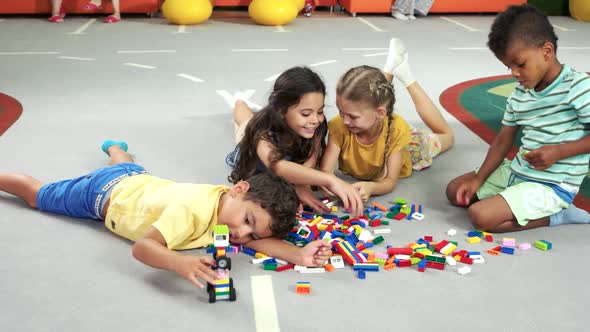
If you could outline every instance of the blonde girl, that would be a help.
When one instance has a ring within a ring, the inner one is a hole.
[[[330,120],[328,144],[321,163],[321,170],[332,175],[337,164],[341,171],[361,180],[352,184],[360,194],[363,201],[367,201],[370,196],[386,194],[393,190],[399,179],[410,176],[413,170],[419,170],[430,166],[434,157],[450,148],[453,144],[454,136],[452,130],[430,98],[413,78],[408,63],[405,48],[399,40],[391,39],[389,53],[384,71],[368,66],[361,66],[350,69],[338,80],[336,103],[340,114]],[[392,80],[394,75],[405,85],[419,115],[432,132],[411,128],[402,117],[394,113],[395,95]]]

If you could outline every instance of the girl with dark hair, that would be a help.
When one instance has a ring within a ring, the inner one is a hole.
[[[363,207],[359,193],[349,184],[335,176],[315,169],[325,146],[325,138],[327,131],[327,124],[324,114],[325,85],[319,76],[309,68],[295,67],[284,71],[276,80],[268,100],[268,105],[255,114],[244,101],[237,100],[234,110],[234,119],[236,126],[236,149],[225,159],[229,166],[233,168],[228,180],[233,183],[245,180],[258,173],[270,170],[295,185],[300,201],[321,212],[330,211],[312,192],[311,185],[325,187],[341,199],[344,206],[354,215],[361,215]]]

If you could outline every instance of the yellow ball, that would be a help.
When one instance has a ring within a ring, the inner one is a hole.
[[[572,18],[573,17],[578,20],[583,21],[590,21],[590,2],[586,0],[570,0],[569,3],[569,7]]]
[[[248,10],[250,16],[257,24],[275,26],[282,25],[286,25],[297,17],[298,10],[293,0],[253,0],[250,4]]]
[[[162,13],[170,22],[179,25],[192,25],[201,23],[207,20],[212,15],[213,7],[211,0],[166,0],[162,6]]]
[[[304,8],[305,4],[305,0],[293,0],[296,6],[298,12],[299,12]]]

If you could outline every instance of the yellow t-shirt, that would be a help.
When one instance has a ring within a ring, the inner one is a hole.
[[[381,171],[384,163],[384,155],[387,132],[387,117],[385,119],[382,131],[378,139],[371,144],[367,145],[360,143],[356,135],[348,130],[341,117],[338,115],[329,121],[328,127],[330,137],[341,150],[339,157],[339,168],[342,172],[362,180],[376,180],[382,175]],[[412,166],[410,157],[407,146],[411,138],[411,128],[401,116],[394,113],[390,129],[389,144],[387,158],[393,152],[402,151],[402,167],[400,171],[399,177],[402,178],[410,176],[412,171]]]
[[[123,180],[114,187],[110,197],[110,203],[105,220],[105,226],[113,232],[132,241],[138,240],[152,225],[160,231],[166,241],[168,248],[176,250],[191,249],[205,246],[213,242],[212,233],[214,227],[217,223],[218,205],[221,195],[229,190],[227,186],[217,185],[178,183],[144,174],[130,177]]]

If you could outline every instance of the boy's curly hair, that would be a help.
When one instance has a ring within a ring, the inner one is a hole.
[[[300,204],[294,187],[284,179],[268,172],[264,172],[253,176],[245,181],[249,183],[249,188],[243,199],[260,204],[262,208],[270,214],[271,220],[270,227],[274,237],[283,238],[297,225],[296,215]]]
[[[508,46],[515,40],[520,40],[528,45],[536,47],[542,47],[545,42],[552,42],[555,52],[557,51],[557,42],[558,38],[553,28],[546,15],[533,6],[525,4],[520,6],[511,6],[505,11],[497,15],[491,27],[487,44],[491,51],[499,58],[505,56]]]

